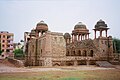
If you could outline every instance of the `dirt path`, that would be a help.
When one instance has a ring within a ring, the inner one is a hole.
[[[33,72],[46,71],[64,71],[77,70],[101,70],[112,69],[116,69],[114,68],[105,68],[93,66],[82,66],[72,67],[74,66],[68,67],[54,67],[50,68],[40,67],[21,67],[19,68],[11,66],[13,67],[11,67],[4,64],[1,64],[0,62],[0,73],[5,73],[18,72]]]
[[[115,67],[116,68],[106,68],[94,66],[89,66],[83,65],[75,67],[76,66],[68,66],[54,67],[34,67],[36,66],[32,67],[19,67],[21,68],[16,67],[12,64],[6,60],[4,60],[0,62],[0,73],[4,73],[19,72],[32,72],[47,71],[63,71],[78,70],[104,70],[108,69],[106,70],[113,69],[119,69],[120,71],[120,65]]]

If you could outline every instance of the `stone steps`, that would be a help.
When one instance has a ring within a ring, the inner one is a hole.
[[[96,61],[96,65],[101,67],[112,68],[114,67],[112,64],[106,61]]]

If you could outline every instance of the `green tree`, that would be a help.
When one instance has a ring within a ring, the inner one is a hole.
[[[120,39],[116,38],[113,38],[113,44],[114,52],[119,53],[120,53]]]
[[[23,58],[24,56],[23,50],[21,49],[16,49],[15,48],[14,53],[15,58]]]
[[[0,45],[0,56],[2,52],[1,47],[1,42]]]

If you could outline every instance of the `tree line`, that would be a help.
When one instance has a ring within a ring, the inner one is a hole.
[[[113,47],[114,53],[120,53],[120,39],[116,38],[113,38]]]

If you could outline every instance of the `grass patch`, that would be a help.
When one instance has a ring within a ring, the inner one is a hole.
[[[80,80],[80,78],[60,78],[62,79],[58,79],[61,80]]]

